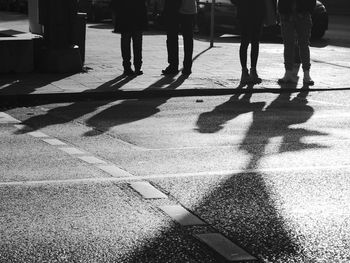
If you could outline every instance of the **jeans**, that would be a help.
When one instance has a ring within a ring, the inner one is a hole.
[[[167,39],[166,44],[167,42],[168,62],[170,67],[177,69],[179,64],[179,55],[178,36],[180,30],[183,36],[184,50],[184,59],[183,64],[184,68],[190,70],[192,66],[193,46],[193,31],[194,15],[188,15],[180,14],[180,15],[171,19],[168,18],[166,22]]]
[[[142,31],[135,31],[133,32],[121,32],[121,50],[123,62],[123,65],[124,69],[130,69],[131,65],[131,40],[132,42],[134,59],[133,63],[135,67],[135,70],[140,70],[142,65],[142,39],[143,41]]]
[[[309,47],[311,34],[312,22],[310,14],[296,14],[292,15],[281,15],[281,31],[284,44],[284,61],[286,70],[293,70],[294,62],[299,58],[295,59],[296,54],[295,45],[297,45],[299,52],[300,60],[304,71],[310,70],[311,65],[310,60],[310,51]]]

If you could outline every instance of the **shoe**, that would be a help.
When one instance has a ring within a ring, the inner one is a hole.
[[[304,73],[303,84],[311,86],[315,85],[314,84],[314,82],[310,76],[310,72],[307,70],[308,71],[304,71]]]
[[[177,68],[170,66],[169,65],[166,69],[162,70],[162,74],[167,75],[174,75],[178,74],[179,70]]]
[[[256,69],[257,68],[252,68],[251,67],[249,76],[250,78],[250,83],[256,84],[260,84],[262,81],[262,80],[258,75]]]
[[[135,70],[135,75],[139,75],[137,76],[142,75],[143,75],[143,71],[141,70]]]
[[[187,75],[188,76],[192,74],[192,73],[191,69],[186,69],[185,67],[182,71],[183,76],[184,75]]]
[[[124,69],[123,75],[127,76],[131,76],[135,74],[135,72],[131,69]]]
[[[294,71],[288,70],[287,69],[283,77],[283,78],[278,79],[278,83],[282,84],[285,83],[297,83],[298,81],[298,77],[292,72]]]
[[[242,69],[241,77],[240,82],[241,85],[245,85],[249,83],[250,81],[250,77],[248,71],[248,69]]]

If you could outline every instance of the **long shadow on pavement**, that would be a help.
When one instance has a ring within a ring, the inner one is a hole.
[[[259,262],[309,262],[313,261],[303,252],[303,248],[300,242],[300,233],[296,233],[285,220],[279,211],[273,190],[273,186],[268,180],[268,174],[259,171],[260,163],[266,155],[286,152],[308,150],[327,147],[323,145],[311,143],[305,143],[304,139],[311,136],[323,136],[327,134],[301,128],[293,128],[292,125],[305,123],[314,115],[314,109],[307,104],[308,87],[304,87],[295,99],[290,98],[294,87],[282,87],[282,89],[289,88],[291,92],[283,92],[270,104],[266,108],[264,102],[250,103],[250,95],[245,95],[240,100],[237,95],[223,104],[218,106],[212,111],[200,115],[197,124],[199,133],[214,133],[219,131],[227,121],[235,118],[244,113],[253,112],[253,120],[246,134],[239,147],[241,151],[246,152],[249,157],[246,165],[241,172],[222,178],[217,178],[219,182],[215,189],[208,189],[208,193],[197,194],[206,197],[195,204],[187,204],[188,208],[214,228],[258,258]],[[163,233],[146,246],[137,249],[127,262],[141,262],[140,258],[147,258],[148,262],[158,262],[157,254],[153,254],[154,251],[167,251],[171,245],[167,239],[175,234],[171,228],[167,233]],[[205,180],[205,178],[188,180],[186,190],[181,185],[181,179],[173,179],[178,180],[180,184],[166,188],[180,203],[186,204],[189,191],[195,195],[196,191],[194,180]],[[269,153],[265,150],[273,137],[282,137],[282,142],[277,152]],[[176,262],[171,260],[172,253],[169,253],[169,262]],[[226,262],[219,258],[214,262]],[[235,109],[236,105],[244,109]],[[173,192],[171,188],[180,188]]]
[[[125,100],[118,104],[110,107],[104,110],[90,118],[86,122],[87,125],[93,128],[93,130],[84,134],[87,136],[98,135],[94,130],[98,130],[100,134],[101,133],[109,131],[113,127],[119,125],[136,121],[149,117],[159,112],[159,107],[167,101],[170,97],[162,97],[164,98],[152,99]],[[160,88],[164,90],[174,90],[183,84],[187,77],[183,75],[178,76],[180,77],[175,78],[172,76],[165,76],[144,90],[145,92],[149,89]]]
[[[29,131],[27,127],[17,131],[16,134],[22,134],[33,130],[34,129],[36,130],[52,125],[67,123],[78,118],[94,111],[109,102],[105,100],[97,100],[89,103],[77,102],[62,106],[53,108],[46,112],[45,114],[31,117],[23,122],[24,125],[29,126]],[[100,91],[113,89],[114,90],[118,89],[130,81],[135,78],[135,76],[127,77],[121,75],[112,80],[109,81],[98,87],[98,88],[86,91],[87,92],[94,92],[98,93]]]

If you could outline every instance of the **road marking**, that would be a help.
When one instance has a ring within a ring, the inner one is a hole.
[[[147,179],[168,178],[194,177],[211,176],[231,176],[237,174],[248,174],[257,173],[280,172],[302,171],[325,170],[348,169],[350,169],[350,164],[344,164],[346,165],[341,165],[319,166],[312,166],[290,167],[267,168],[257,169],[243,169],[227,170],[207,172],[182,173],[172,174],[161,174],[155,175],[157,174],[146,176],[140,176],[136,178],[147,180]]]
[[[49,136],[39,131],[32,131],[34,132],[29,132],[28,134],[34,137],[39,138],[45,138],[49,137]]]
[[[109,174],[110,176],[122,178],[134,176],[114,165],[108,165],[105,161],[95,157],[86,152],[80,150],[80,149],[73,147],[58,147],[58,149],[66,153],[76,157],[85,162],[89,164],[95,165],[95,167],[100,169]],[[55,138],[51,138],[47,135],[40,131],[33,131],[29,126],[21,124],[15,124],[14,127],[21,130],[32,131],[27,133],[29,135],[38,138],[42,138],[43,141],[53,146],[68,146],[67,144]],[[57,181],[54,180],[50,181],[33,181],[33,184],[40,183],[57,183],[66,181],[67,180]],[[82,179],[72,180],[69,182],[81,182],[90,181],[90,178],[86,179]],[[0,116],[4,116],[8,119],[13,118],[5,113]],[[20,182],[17,184],[25,184],[29,182]],[[13,185],[17,185],[15,181]],[[5,184],[0,183],[1,186]],[[11,182],[9,184],[5,183],[10,186]]]
[[[31,130],[29,126],[22,124],[17,124],[13,126],[16,128],[22,130]]]
[[[65,145],[67,144],[57,139],[43,139],[43,141],[53,146],[58,146]]]
[[[166,199],[169,197],[157,189],[152,185],[148,182],[134,182],[129,184],[131,188],[132,188],[142,196],[143,198],[148,199]]]
[[[133,176],[133,175],[115,165],[97,165],[98,168],[115,177],[128,177]]]
[[[25,181],[0,182],[0,186],[21,185],[54,184],[77,183],[85,183],[89,182],[93,183],[108,182],[119,183],[117,182],[136,181],[158,179],[172,178],[191,177],[214,176],[230,177],[236,174],[262,173],[271,172],[281,172],[296,171],[319,170],[323,170],[350,169],[350,164],[348,165],[320,166],[305,167],[291,168],[274,168],[264,169],[232,170],[209,172],[188,173],[174,174],[163,174],[143,176],[137,176],[115,177],[104,177],[86,178],[76,179],[54,180],[27,181]]]
[[[206,234],[197,234],[194,236],[198,238],[198,239],[206,244],[213,249],[223,257],[227,260],[231,262],[239,262],[251,260],[256,260],[258,259],[251,255],[243,249],[232,242],[220,233],[208,233]]]
[[[84,152],[74,147],[62,147],[58,148],[58,149],[67,153],[71,155],[79,155],[86,154],[86,152]]]
[[[325,105],[329,105],[340,106],[344,107],[348,105],[346,105],[337,103],[322,101],[311,99],[307,99],[308,102],[312,102]]]
[[[19,123],[22,122],[18,120],[7,114],[3,112],[0,112],[0,123],[2,124],[6,124]]]
[[[159,208],[166,214],[181,225],[185,226],[200,225],[206,225],[206,223],[201,220],[196,216],[182,206],[180,205],[168,205],[166,206],[160,206]]]
[[[93,156],[80,156],[76,157],[83,161],[90,164],[106,164],[106,162],[100,159]]]
[[[350,130],[345,129],[341,128],[326,128],[324,129],[319,130],[321,131],[330,134],[334,136],[340,137],[342,139],[350,139]]]

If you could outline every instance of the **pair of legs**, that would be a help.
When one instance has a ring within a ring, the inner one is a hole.
[[[258,83],[262,80],[258,77],[256,69],[259,53],[259,46],[260,38],[263,22],[262,18],[257,20],[245,18],[241,20],[241,40],[239,53],[241,66],[242,67],[242,71],[241,84],[246,84],[247,82],[251,82]],[[251,62],[251,71],[249,76],[247,64],[248,51],[249,43],[251,46],[250,58]]]
[[[138,75],[142,74],[141,68],[142,64],[142,45],[143,35],[142,31],[134,31],[130,32],[121,32],[121,50],[123,62],[124,72],[125,75],[130,75],[134,74],[134,73]],[[133,57],[133,62],[135,70],[135,73],[131,68],[131,43],[132,41]]]
[[[284,63],[286,72],[284,77],[279,81],[290,82],[296,82],[297,80],[296,76],[293,76],[293,72],[295,63],[301,62],[304,73],[304,83],[306,84],[313,85],[313,82],[310,77],[309,73],[311,65],[310,60],[310,50],[309,46],[311,34],[312,23],[311,14],[296,14],[287,16],[285,15],[281,15],[281,31],[284,44]]]
[[[167,38],[166,42],[167,46],[168,60],[169,66],[162,72],[165,74],[175,74],[178,72],[179,62],[179,50],[178,35],[181,30],[183,38],[184,49],[183,72],[185,74],[191,74],[192,63],[193,49],[193,31],[194,15],[180,14],[181,15],[171,18],[167,18],[166,24]]]

